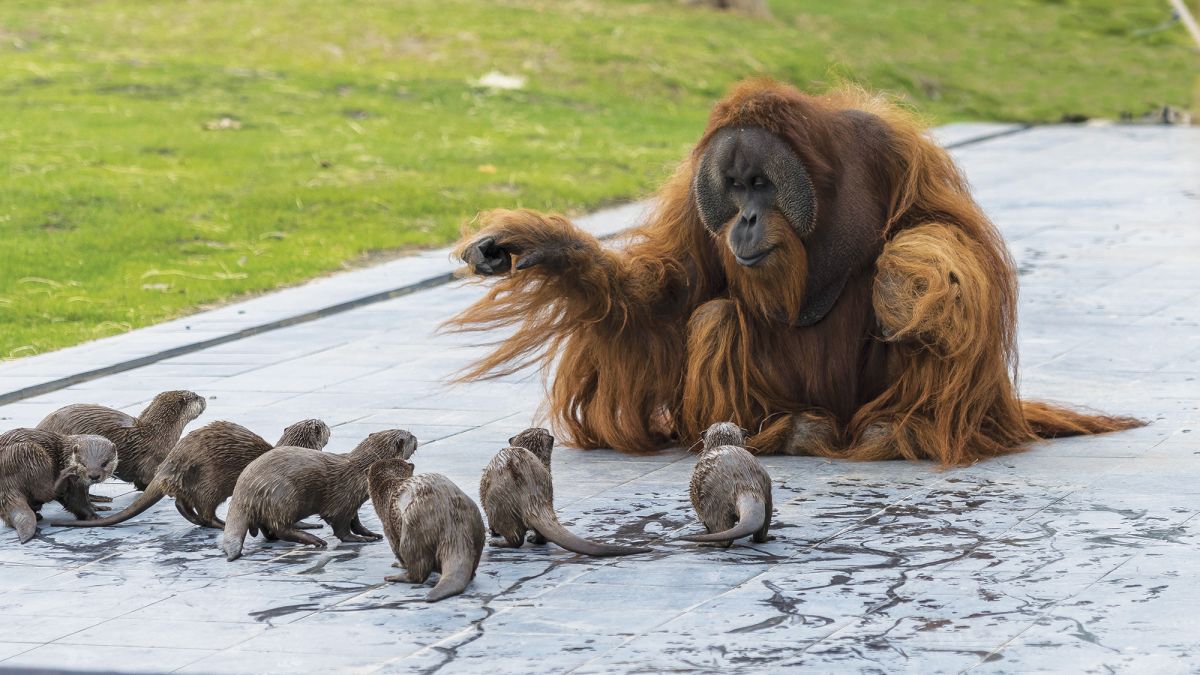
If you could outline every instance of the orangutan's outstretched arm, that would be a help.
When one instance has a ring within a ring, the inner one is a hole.
[[[486,295],[447,323],[450,329],[477,331],[506,327],[515,329],[486,356],[460,375],[464,380],[501,376],[530,365],[556,366],[550,389],[550,409],[556,419],[556,434],[575,447],[613,447],[635,451],[653,450],[668,443],[673,433],[684,359],[684,330],[697,286],[687,284],[684,270],[691,252],[673,240],[671,222],[655,221],[641,232],[641,240],[620,251],[603,248],[598,240],[561,217],[529,211],[494,211],[484,215],[484,227],[455,251],[475,274],[494,278]]]
[[[463,374],[464,379],[504,375],[533,364],[547,365],[555,358],[560,359],[554,387],[563,389],[558,413],[592,419],[622,414],[622,441],[643,448],[646,440],[630,441],[635,427],[645,434],[647,410],[617,413],[635,400],[638,408],[669,406],[680,376],[684,327],[690,306],[681,253],[670,243],[644,230],[642,240],[620,251],[605,249],[598,240],[561,217],[527,210],[496,210],[484,215],[484,227],[455,250],[475,274],[494,278],[486,295],[446,324],[452,329],[478,331],[511,326],[517,329],[482,360]],[[614,442],[612,434],[588,429],[588,443]],[[627,391],[616,391],[624,372],[635,382],[621,382]]]
[[[530,308],[552,303],[564,324],[607,322],[614,325],[627,324],[646,312],[662,310],[661,304],[672,280],[673,261],[604,249],[595,237],[575,226],[564,217],[527,210],[495,210],[484,215],[485,227],[457,248],[456,253],[476,275],[501,277],[487,298],[490,306],[497,307],[496,302],[515,302],[518,293],[537,303]],[[526,319],[529,315],[490,315],[483,306],[475,305],[467,323],[509,323],[511,319]]]

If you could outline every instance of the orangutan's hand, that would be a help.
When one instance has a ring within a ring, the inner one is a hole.
[[[558,271],[569,266],[573,254],[581,254],[586,258],[595,245],[585,241],[583,235],[563,217],[526,210],[495,210],[483,215],[485,227],[475,238],[460,248],[456,254],[468,265],[472,273],[482,276],[491,276],[529,269],[538,266],[550,271]]]
[[[461,254],[461,258],[469,267],[473,273],[482,276],[491,276],[506,273],[512,268],[511,251],[498,244],[494,236],[484,236],[467,245]]]

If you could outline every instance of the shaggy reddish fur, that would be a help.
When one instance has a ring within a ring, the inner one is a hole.
[[[548,400],[559,434],[574,446],[646,451],[696,439],[714,421],[732,421],[756,433],[747,442],[759,453],[809,454],[867,460],[910,458],[955,465],[1018,450],[1035,438],[1107,432],[1141,425],[1132,418],[1090,415],[1045,403],[1019,401],[1015,386],[1016,275],[999,233],[979,209],[958,169],[907,112],[854,88],[814,97],[773,81],[743,82],[715,107],[702,139],[657,196],[655,211],[622,250],[610,250],[563,218],[525,210],[486,212],[482,230],[463,239],[460,253],[481,236],[491,236],[517,258],[536,250],[545,263],[499,276],[484,297],[447,324],[458,330],[516,329],[488,356],[463,374],[466,379],[500,376],[535,363],[552,373]],[[838,213],[878,213],[877,237],[831,311],[817,324],[800,328],[792,322],[801,309],[808,271],[806,246],[782,215],[771,216],[767,236],[777,251],[754,268],[737,265],[720,231],[715,235],[704,228],[691,193],[693,171],[715,132],[733,125],[762,127],[783,138],[805,163],[817,193],[817,231]]]

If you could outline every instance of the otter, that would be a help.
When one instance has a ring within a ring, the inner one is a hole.
[[[413,476],[413,464],[399,458],[375,462],[368,471],[368,484],[372,502],[393,552],[406,569],[406,574],[385,576],[386,581],[422,584],[434,570],[441,576],[425,598],[427,602],[435,602],[463,592],[474,577],[482,554],[485,538],[483,522],[477,506],[466,494],[444,475],[430,473]]]
[[[727,548],[736,539],[751,535],[756,543],[767,542],[772,512],[771,478],[757,459],[744,448],[744,435],[741,429],[732,423],[723,422],[711,425],[704,436],[704,447],[693,471],[690,486],[690,497],[694,508],[709,534],[682,536],[685,541],[718,543]]]
[[[491,532],[501,538],[492,540],[491,545],[517,548],[523,545],[527,531],[533,529],[530,543],[543,544],[548,540],[572,552],[594,556],[616,556],[650,552],[650,548],[609,545],[584,539],[566,530],[558,521],[553,504],[553,486],[550,465],[554,439],[546,429],[530,428],[509,439],[510,446],[497,453],[483,472],[480,487],[481,501]]]
[[[391,430],[373,433],[345,456],[297,447],[281,447],[270,450],[250,463],[237,479],[228,512],[221,546],[230,562],[240,557],[247,532],[255,536],[261,528],[265,537],[321,547],[327,546],[324,540],[294,527],[295,523],[308,515],[317,514],[330,525],[336,537],[343,542],[377,541],[383,537],[366,529],[359,520],[358,509],[368,499],[367,470],[376,461],[396,457],[409,458],[416,451],[417,441],[408,431]]]
[[[330,430],[321,420],[312,419],[299,422],[286,428],[278,443],[273,446],[261,437],[240,425],[224,421],[213,422],[188,434],[178,442],[160,465],[153,479],[142,494],[121,512],[100,519],[65,521],[51,521],[51,525],[67,527],[102,527],[124,522],[142,513],[166,496],[174,497],[177,510],[188,521],[202,527],[223,529],[225,523],[215,514],[219,505],[232,495],[238,476],[254,460],[274,447],[291,446],[322,450],[329,440]],[[297,527],[308,529],[321,527],[315,524],[299,523]]]
[[[90,484],[103,481],[111,476],[117,464],[117,454],[114,444],[107,439],[92,435],[65,436],[33,429],[18,429],[0,435],[0,519],[17,530],[19,541],[24,544],[34,536],[41,505],[54,499],[78,517],[95,517],[95,512],[87,493]]]
[[[90,404],[69,405],[50,414],[36,426],[40,429],[65,434],[92,434],[109,438],[116,446],[120,460],[116,475],[121,480],[133,483],[138,490],[145,490],[153,479],[159,466],[178,441],[185,426],[201,414],[206,408],[205,398],[189,391],[167,391],[157,395],[137,418],[111,408]]]

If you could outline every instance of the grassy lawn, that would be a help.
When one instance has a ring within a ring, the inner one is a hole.
[[[1163,104],[1193,106],[1196,56],[1180,26],[1155,30],[1169,17],[1165,2],[1091,1],[771,0],[775,18],[764,22],[684,6],[677,0],[162,0],[4,0],[0,5],[0,262],[0,358],[20,357],[143,326],[228,298],[278,287],[401,249],[446,244],[475,212],[486,207],[519,205],[576,212],[644,194],[658,183],[698,136],[710,104],[737,78],[766,73],[811,88],[849,79],[902,95],[936,122],[970,119],[1056,121],[1064,114],[1110,117]],[[490,91],[472,83],[491,70],[528,78],[520,91]]]

